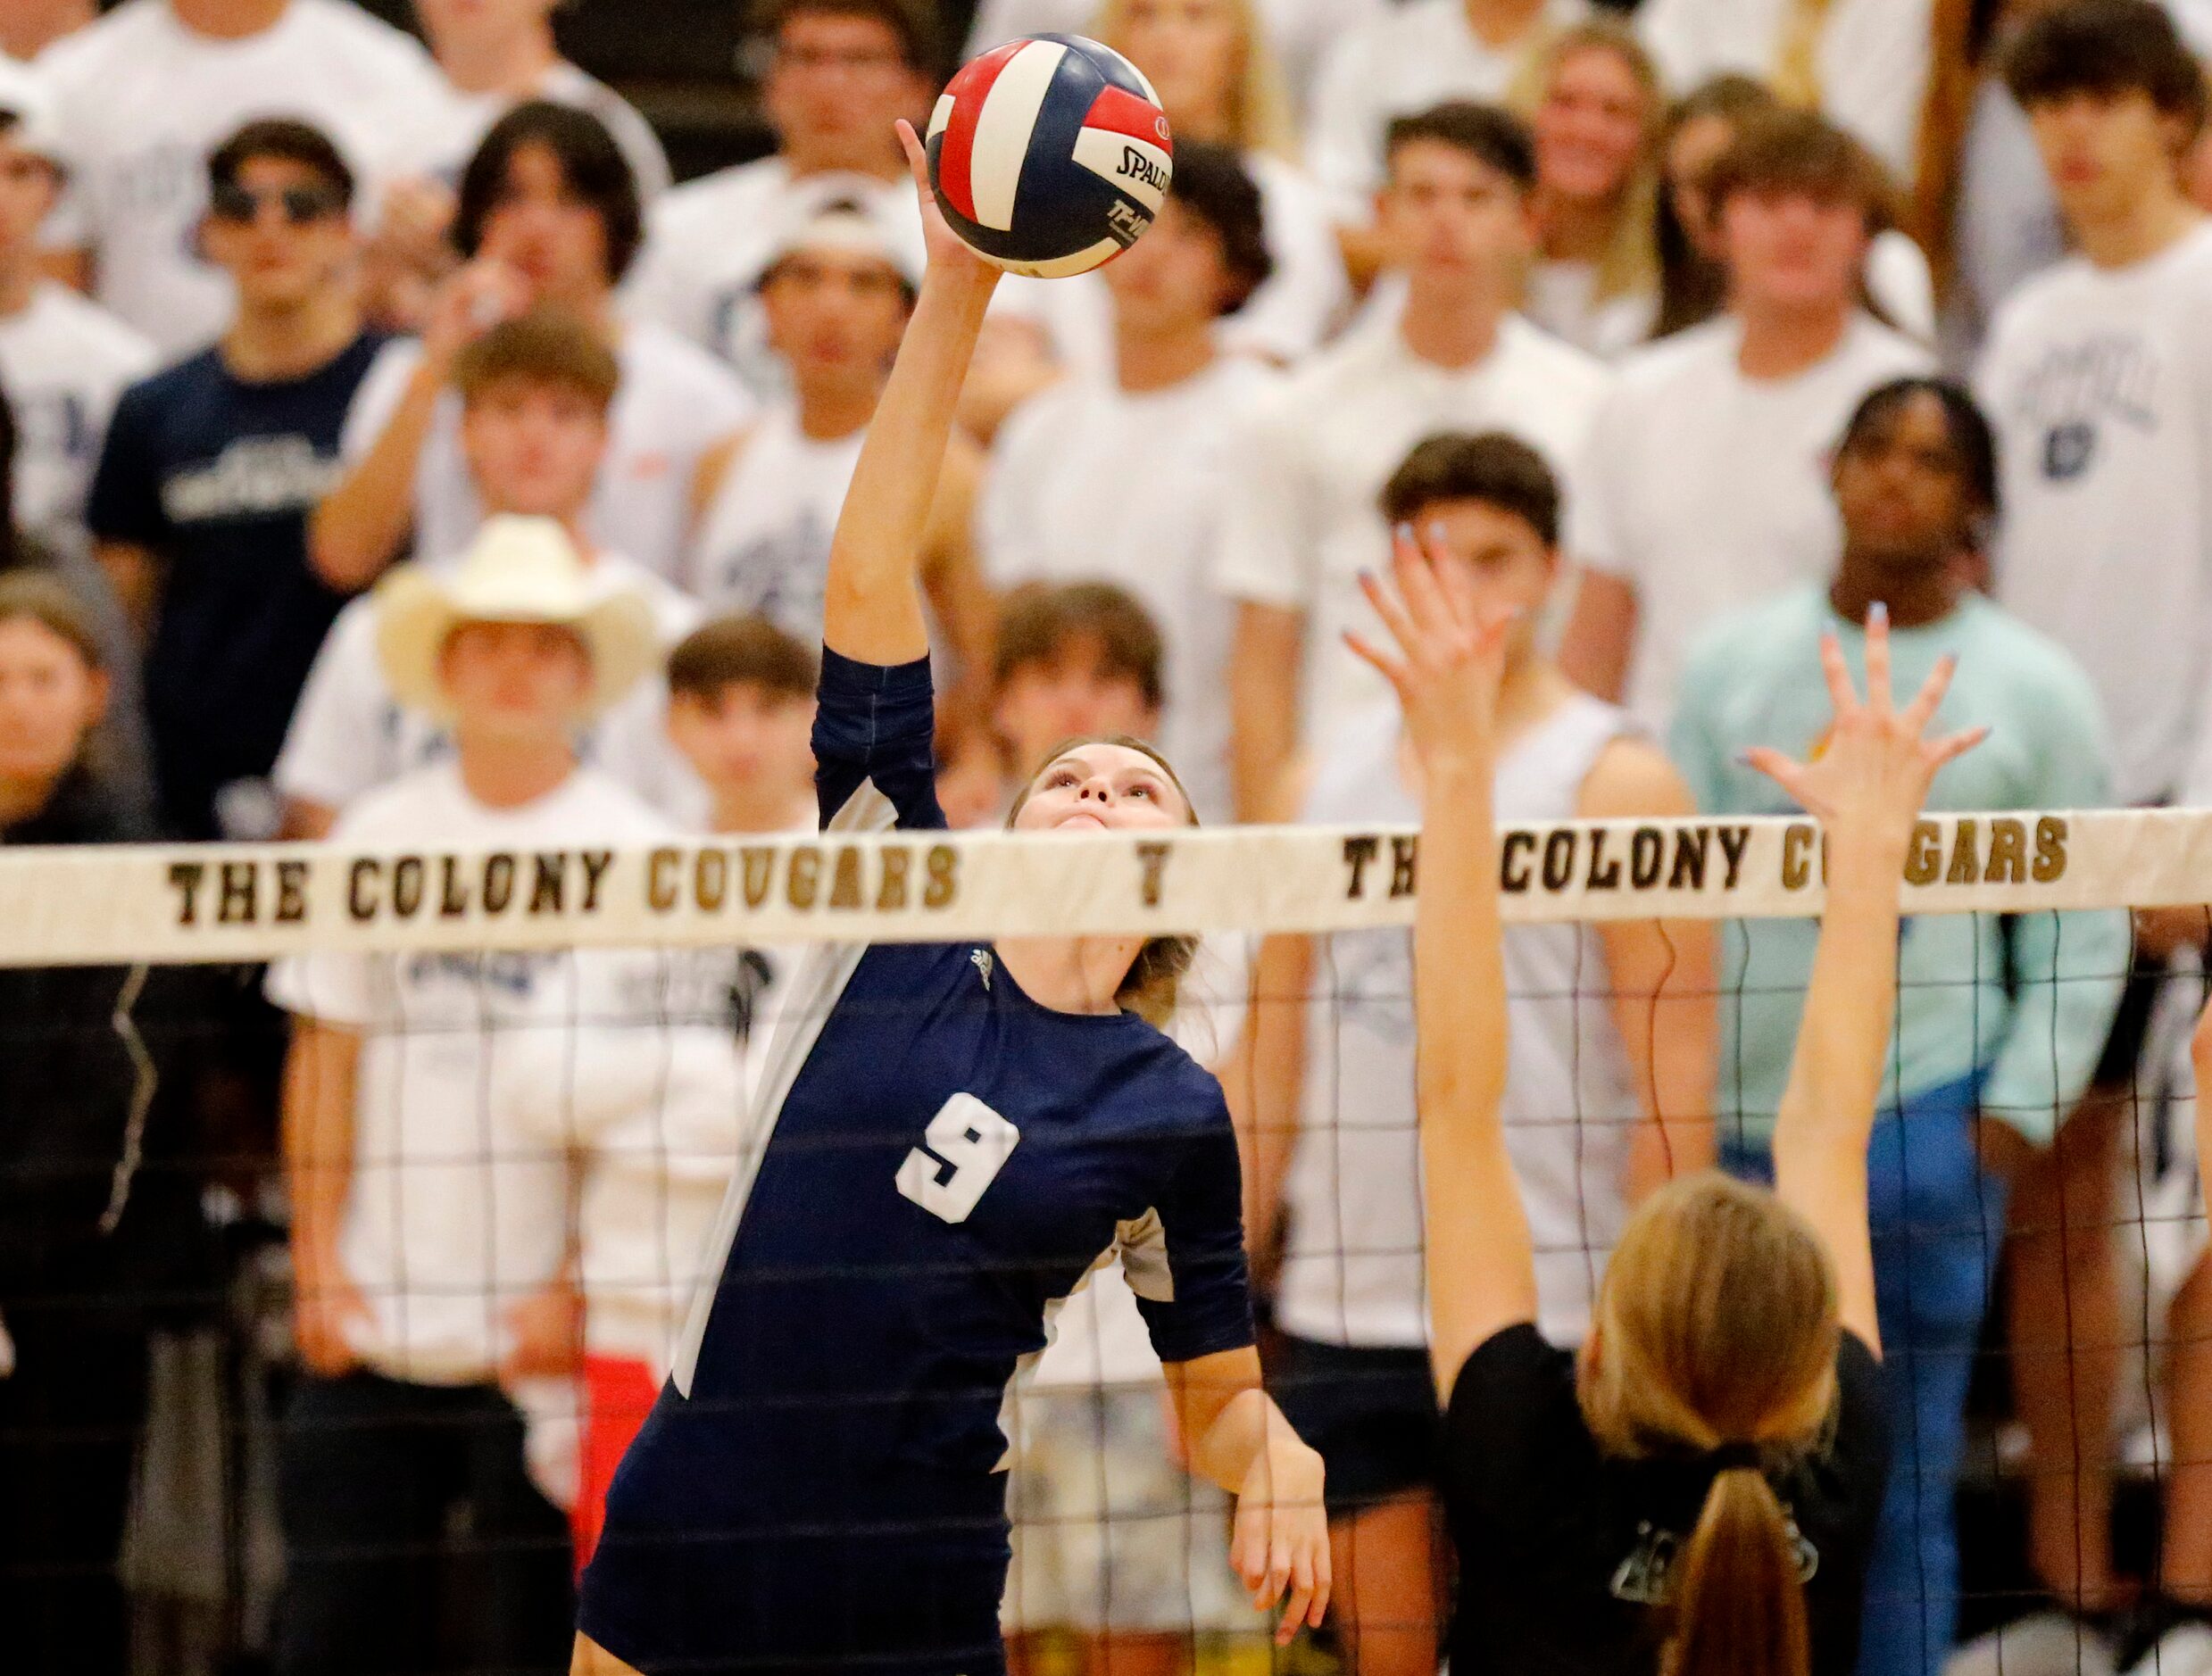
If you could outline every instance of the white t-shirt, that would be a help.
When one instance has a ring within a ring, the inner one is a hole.
[[[1601,360],[1613,361],[1649,338],[1658,315],[1659,299],[1655,291],[1626,294],[1601,300],[1597,296],[1598,270],[1595,263],[1542,259],[1532,265],[1526,281],[1522,310],[1532,321],[1559,338]]]
[[[1586,0],[1548,0],[1536,23],[1520,39],[1498,48],[1481,40],[1469,27],[1462,0],[1407,0],[1403,4],[1387,7],[1334,41],[1322,65],[1308,137],[1310,170],[1341,219],[1358,224],[1368,220],[1370,198],[1384,178],[1385,129],[1392,120],[1453,98],[1502,103],[1556,29],[1579,22],[1588,11]]]
[[[1344,629],[1383,633],[1359,588],[1359,576],[1388,564],[1389,534],[1376,500],[1385,484],[1417,443],[1436,432],[1506,430],[1541,452],[1568,485],[1565,546],[1574,554],[1584,551],[1578,516],[1588,438],[1612,378],[1601,364],[1510,314],[1501,321],[1493,353],[1471,368],[1452,371],[1416,358],[1393,328],[1359,331],[1327,350],[1261,399],[1229,453],[1227,510],[1215,573],[1218,585],[1232,597],[1305,613],[1304,737],[1310,743],[1323,737],[1328,719],[1348,716],[1387,691],[1380,678],[1342,643]]]
[[[1167,698],[1160,743],[1205,821],[1229,819],[1228,604],[1212,587],[1207,568],[1219,543],[1226,510],[1228,441],[1261,394],[1280,385],[1281,378],[1245,360],[1224,357],[1182,384],[1134,394],[1102,377],[1072,379],[1049,388],[1019,408],[1002,429],[991,457],[978,520],[984,563],[991,582],[1001,588],[1027,581],[1104,580],[1128,589],[1149,611],[1164,637]]]
[[[392,693],[377,651],[377,610],[373,595],[349,602],[337,618],[309,673],[270,778],[284,796],[344,811],[374,788],[453,756],[451,734],[426,713],[401,705]],[[584,731],[578,743],[582,760],[683,826],[695,826],[708,804],[705,791],[667,735],[664,725],[667,694],[662,679],[646,677]],[[592,564],[593,583],[611,592],[627,586],[643,593],[652,607],[663,651],[697,626],[702,615],[697,603],[664,580],[618,554],[602,553]]]
[[[665,153],[650,124],[628,100],[573,63],[561,59],[548,68],[529,96],[580,110],[597,119],[608,129],[636,176],[641,195],[649,201],[669,189],[673,177]],[[454,187],[488,130],[520,101],[499,92],[468,93],[440,79],[441,109],[416,138],[417,147],[411,161],[413,170]]]
[[[2000,604],[2075,654],[2096,685],[2112,740],[2114,795],[2127,804],[2169,797],[2183,789],[2202,726],[2212,616],[2212,223],[2149,260],[2112,271],[2075,256],[2026,282],[1998,312],[1977,380],[1982,402],[2000,433],[2003,510],[1994,591]]]
[[[623,289],[623,309],[631,319],[657,323],[726,361],[750,391],[763,401],[787,393],[789,375],[769,344],[765,314],[756,292],[759,280],[790,233],[839,202],[858,204],[886,231],[906,242],[908,262],[919,273],[924,259],[920,220],[910,178],[888,179],[840,170],[794,177],[784,157],[771,156],[674,187],[652,207],[645,245]],[[1079,367],[1102,364],[1110,334],[1107,303],[1096,276],[1048,281],[1012,276],[1002,281],[993,304],[994,315],[1034,319],[1062,361]]]
[[[655,950],[591,950],[536,953],[418,952],[398,955],[321,951],[277,962],[267,979],[270,997],[290,1012],[361,1033],[353,1172],[338,1244],[339,1263],[368,1303],[372,1319],[352,1329],[352,1345],[370,1367],[394,1377],[441,1385],[487,1380],[511,1344],[504,1313],[549,1284],[569,1248],[569,1149],[581,1135],[561,1133],[574,1096],[609,1077],[633,1088],[635,1064],[661,1056],[669,1032],[661,1005],[669,987],[666,957]],[[450,761],[405,776],[365,798],[340,819],[332,839],[367,849],[403,851],[414,846],[512,853],[524,880],[541,853],[661,842],[670,829],[621,786],[586,768],[522,808],[494,810],[475,801]],[[547,1109],[548,1068],[555,1066],[557,1102]]]
[[[1824,112],[1854,133],[1881,158],[1901,187],[1913,182],[1922,109],[1932,61],[1932,0],[1824,0],[1826,9],[1815,59]],[[1644,0],[1634,21],[1670,86],[1682,93],[1718,74],[1736,72],[1767,80],[1776,68],[1792,7],[1810,0]]]
[[[1288,1224],[1276,1306],[1278,1324],[1301,1337],[1337,1345],[1418,1347],[1427,1343],[1420,1163],[1417,1117],[1412,935],[1394,927],[1317,938],[1311,1001],[1308,1004],[1299,1133],[1283,1188]],[[1509,1002],[1508,1079],[1500,1111],[1533,1241],[1541,1329],[1553,1343],[1576,1343],[1587,1333],[1598,1277],[1626,1218],[1625,1171],[1633,1126],[1642,1116],[1628,1058],[1609,1004],[1605,942],[1589,921],[1509,926],[1502,941]],[[1584,784],[1603,752],[1634,728],[1619,709],[1579,693],[1508,747],[1495,767],[1494,797],[1500,820],[1539,825],[1578,817]],[[1401,777],[1399,710],[1390,702],[1370,707],[1321,757],[1301,817],[1317,823],[1419,822],[1421,809]]]
[[[617,349],[621,378],[609,417],[609,439],[588,517],[588,533],[600,545],[628,555],[665,577],[678,577],[690,529],[692,490],[701,457],[752,418],[755,403],[725,366],[662,328],[641,321],[625,328]],[[421,452],[416,482],[414,552],[433,563],[458,554],[474,536],[484,518],[459,441],[463,402],[450,390],[442,397]],[[405,338],[386,345],[356,392],[341,436],[341,454],[350,468],[371,451],[396,408],[421,356],[419,342]]]
[[[1247,152],[1242,161],[1260,192],[1266,242],[1275,270],[1238,311],[1218,321],[1215,339],[1226,350],[1256,354],[1283,362],[1298,361],[1317,349],[1350,311],[1352,297],[1328,201],[1309,175],[1293,164],[1267,153]]]
[[[44,234],[47,244],[96,253],[96,298],[154,342],[168,358],[200,348],[220,335],[233,309],[229,278],[196,255],[197,224],[206,204],[206,156],[248,120],[268,117],[300,118],[328,134],[358,176],[357,222],[373,225],[380,185],[407,170],[412,145],[440,110],[442,79],[428,54],[410,37],[343,0],[291,0],[275,25],[254,36],[227,41],[195,33],[179,21],[166,0],[133,0],[53,46],[37,61],[54,93],[58,129],[71,169],[66,193]]]
[[[1628,708],[1656,734],[1666,727],[1683,661],[1695,638],[1718,617],[1782,589],[1826,576],[1841,549],[1841,531],[1828,481],[1829,459],[1852,410],[1868,391],[1895,378],[1932,370],[1930,352],[1863,315],[1854,318],[1835,350],[1809,369],[1785,380],[1750,380],[1737,366],[1742,328],[1726,316],[1634,353],[1620,363],[1618,385],[1598,419],[1590,462],[1582,560],[1636,590],[1639,617],[1626,694]]]
[[[114,316],[59,283],[41,282],[23,311],[0,318],[0,381],[17,427],[12,488],[18,525],[52,542],[80,549],[87,540],[83,523],[87,492],[111,416],[123,389],[154,370],[158,357],[152,343]]]
[[[817,643],[821,638],[830,541],[867,432],[864,427],[843,437],[820,441],[803,435],[794,404],[778,400],[753,425],[703,513],[685,574],[690,590],[712,615],[761,613],[803,643]]]

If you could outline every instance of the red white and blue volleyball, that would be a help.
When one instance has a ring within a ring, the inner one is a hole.
[[[926,141],[932,185],[940,208],[956,234],[983,258],[1013,273],[1051,278],[1080,274],[1100,266],[1135,242],[1151,224],[1167,194],[1173,167],[1169,127],[1152,85],[1126,57],[1081,37],[1044,35],[1010,42],[974,58],[953,77],[936,103]]]

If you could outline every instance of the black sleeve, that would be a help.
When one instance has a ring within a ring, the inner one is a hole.
[[[152,447],[153,414],[146,385],[129,388],[120,400],[106,434],[87,499],[87,523],[96,538],[153,548],[162,546],[170,527],[161,499],[161,488]]]
[[[1448,1500],[1499,1508],[1521,1505],[1523,1475],[1563,1465],[1576,1439],[1588,1442],[1575,1395],[1574,1354],[1545,1340],[1534,1323],[1520,1323],[1501,1329],[1469,1353],[1451,1387],[1445,1419],[1442,1477]],[[1561,1481],[1548,1474],[1528,1490],[1541,1495]]]
[[[1855,1334],[1846,1330],[1842,1335],[1836,1363],[1838,1394],[1836,1430],[1825,1458],[1836,1487],[1853,1513],[1854,1522],[1862,1520],[1869,1532],[1877,1518],[1890,1465],[1891,1440],[1882,1365],[1876,1355]]]
[[[895,667],[858,663],[824,647],[812,738],[820,823],[827,829],[869,784],[892,804],[899,828],[944,829],[947,824],[936,793],[934,696],[927,658]]]

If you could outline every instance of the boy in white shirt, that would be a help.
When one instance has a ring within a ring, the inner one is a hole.
[[[58,196],[64,176],[51,96],[33,71],[0,62],[0,381],[14,421],[13,515],[17,527],[79,560],[89,552],[84,506],[108,422],[122,390],[154,369],[154,346],[136,330],[64,286],[41,277],[38,231]]]
[[[1206,576],[1222,527],[1228,490],[1224,456],[1228,436],[1276,377],[1247,358],[1218,353],[1218,322],[1234,316],[1269,274],[1260,193],[1232,150],[1190,141],[1178,145],[1169,195],[1147,236],[1102,271],[1115,308],[1116,354],[1112,373],[1079,374],[1035,395],[1017,411],[996,436],[979,511],[985,567],[994,585],[1100,579],[1128,588],[1167,628],[1166,709],[1161,742],[1203,820],[1230,817],[1228,662],[1231,612]]]
[[[757,394],[771,393],[782,384],[756,291],[785,231],[843,200],[901,217],[911,206],[910,178],[892,126],[900,117],[919,121],[938,83],[940,49],[935,12],[919,0],[778,0],[760,21],[770,53],[761,90],[764,111],[778,138],[776,154],[684,184],[654,207],[649,244],[626,289],[626,304],[634,318],[654,320],[724,357]]]
[[[2183,194],[2177,166],[2203,125],[2207,101],[2200,70],[2165,12],[2149,0],[2071,0],[2026,26],[2006,61],[2007,84],[2026,113],[2076,253],[2024,283],[1997,311],[1975,383],[2000,437],[2006,520],[1994,562],[1997,601],[2075,655],[2097,688],[2110,732],[2116,801],[2164,803],[2190,790],[2190,760],[2203,741],[2207,659],[2212,639],[2212,226]],[[2136,1116],[2133,1080],[2167,953],[2205,935],[2201,911],[2141,916],[2132,983],[2087,1098],[2017,1178],[2012,1198],[2015,1398],[2031,1436],[2030,1554],[2037,1572],[2062,1600],[2096,1610],[2114,1604],[2109,1442],[2124,1332],[2111,1232],[2123,1143]]]
[[[1534,240],[1527,206],[1534,170],[1532,143],[1518,120],[1497,108],[1454,103],[1390,124],[1387,183],[1376,197],[1377,225],[1385,243],[1404,253],[1407,300],[1396,321],[1356,328],[1260,400],[1227,452],[1228,502],[1215,571],[1216,583],[1237,603],[1231,658],[1235,801],[1240,819],[1261,817],[1295,748],[1321,741],[1333,722],[1387,694],[1379,678],[1342,644],[1345,628],[1379,632],[1358,578],[1387,560],[1388,532],[1376,503],[1381,487],[1414,444],[1436,430],[1506,430],[1538,449],[1555,471],[1574,479],[1611,375],[1595,360],[1545,335],[1510,310]]]
[[[61,145],[71,166],[68,191],[45,233],[80,286],[172,357],[203,347],[222,330],[234,301],[229,277],[202,256],[194,232],[206,207],[205,159],[217,145],[250,119],[286,117],[304,120],[334,138],[372,202],[379,187],[407,169],[410,148],[441,102],[438,72],[419,44],[347,0],[129,0],[43,53],[37,67],[55,93]]]
[[[592,545],[584,525],[609,443],[610,411],[620,374],[615,358],[595,334],[569,316],[543,310],[495,327],[461,353],[452,371],[461,411],[457,439],[474,497],[497,523],[519,517],[556,519],[573,540],[595,586],[632,591],[648,602],[659,646],[672,645],[696,624],[696,602],[628,555]],[[286,801],[288,831],[318,837],[352,800],[388,779],[451,754],[453,739],[432,713],[407,703],[387,679],[376,651],[376,606],[364,597],[342,609],[311,669],[271,777]],[[681,825],[690,825],[701,809],[701,790],[661,731],[662,691],[656,677],[641,683],[579,737],[581,756]]]
[[[1560,653],[1563,668],[1587,692],[1626,706],[1648,729],[1664,730],[1687,648],[1714,619],[1782,589],[1826,574],[1842,540],[1827,481],[1828,454],[1851,411],[1868,391],[1895,378],[1933,370],[1931,353],[1877,322],[1859,306],[1860,272],[1884,188],[1879,166],[1859,144],[1817,115],[1778,111],[1748,120],[1708,182],[1729,279],[1730,312],[1626,357],[1592,436],[1580,558],[1586,565]]]
[[[882,209],[857,200],[838,202],[777,233],[757,288],[771,344],[788,371],[788,393],[771,398],[759,419],[703,460],[698,475],[699,525],[683,576],[706,609],[721,613],[762,612],[802,642],[819,643],[831,535],[919,283],[919,245]],[[955,432],[939,481],[926,543],[921,580],[953,666],[942,711],[954,734],[977,714],[988,676],[993,606],[976,557],[973,531],[982,455],[972,441]]]
[[[522,1418],[502,1388],[571,1369],[577,1356],[568,1135],[550,1134],[601,1096],[605,1066],[659,1055],[654,1005],[667,987],[661,958],[649,951],[311,953],[274,966],[268,990],[295,1018],[283,1126],[304,1374],[283,1419],[279,1467],[287,1581],[276,1638],[282,1672],[471,1667],[551,1672],[565,1669],[572,1597],[566,1529],[525,1473]],[[431,844],[527,859],[578,846],[654,843],[670,830],[630,793],[577,760],[573,730],[621,696],[657,661],[650,607],[636,592],[598,588],[551,520],[500,520],[445,579],[410,568],[379,590],[377,643],[392,690],[452,730],[455,755],[385,785],[347,810],[333,838],[375,851]],[[441,1647],[439,1602],[467,1587],[469,1647]],[[446,1549],[456,1514],[469,1531],[466,1553]]]
[[[1272,1372],[1285,1415],[1326,1460],[1339,1632],[1360,1676],[1425,1676],[1435,1668],[1439,1620],[1434,1382],[1427,1366],[1421,1196],[1416,1126],[1411,936],[1394,929],[1268,940],[1254,983],[1251,1116],[1245,1131],[1247,1239],[1263,1260],[1278,1218],[1284,1226],[1273,1302],[1281,1339]],[[1512,927],[1504,942],[1512,1047],[1503,1107],[1507,1139],[1534,1237],[1538,1310],[1547,1338],[1570,1344],[1589,1333],[1594,1289],[1632,1204],[1676,1175],[1710,1164],[1716,1039],[1713,932],[1705,925],[1627,920]],[[1478,608],[1518,610],[1500,695],[1495,799],[1501,820],[1542,826],[1571,820],[1686,816],[1696,808],[1684,780],[1625,712],[1575,689],[1541,644],[1539,624],[1562,571],[1560,484],[1534,450],[1497,432],[1431,436],[1410,451],[1379,497],[1400,537],[1463,569]],[[1319,748],[1296,815],[1310,823],[1420,822],[1423,794],[1395,704],[1372,704]],[[1507,852],[1508,879],[1536,864]]]
[[[372,314],[383,324],[419,328],[426,319],[432,289],[456,261],[449,239],[455,207],[454,190],[469,161],[494,123],[517,104],[539,98],[576,107],[596,118],[617,141],[647,202],[669,189],[672,177],[665,152],[648,121],[624,96],[561,55],[551,17],[562,0],[415,0],[414,12],[444,79],[442,108],[419,137],[411,175],[388,189],[369,258]]]
[[[621,383],[611,412],[607,451],[590,510],[590,535],[665,577],[675,577],[692,523],[692,479],[703,456],[751,416],[753,402],[724,366],[661,326],[618,319],[613,296],[644,236],[637,183],[612,136],[595,116],[566,105],[536,100],[517,106],[493,126],[462,178],[453,239],[469,264],[441,286],[421,339],[390,344],[363,384],[345,424],[346,475],[319,508],[310,535],[316,568],[336,588],[363,587],[412,541],[417,555],[435,560],[462,549],[483,515],[456,442],[461,403],[449,386],[455,357],[491,324],[542,305],[565,311],[597,333],[619,358]]]

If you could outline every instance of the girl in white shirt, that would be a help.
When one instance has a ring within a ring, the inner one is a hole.
[[[1664,95],[1657,70],[1632,33],[1616,22],[1596,21],[1569,30],[1548,55],[1532,123],[1538,178],[1531,205],[1537,221],[1539,256],[1529,274],[1522,311],[1544,328],[1592,354],[1610,359],[1650,336],[1659,309],[1659,263],[1653,221],[1659,191],[1658,129],[1664,112]]]

